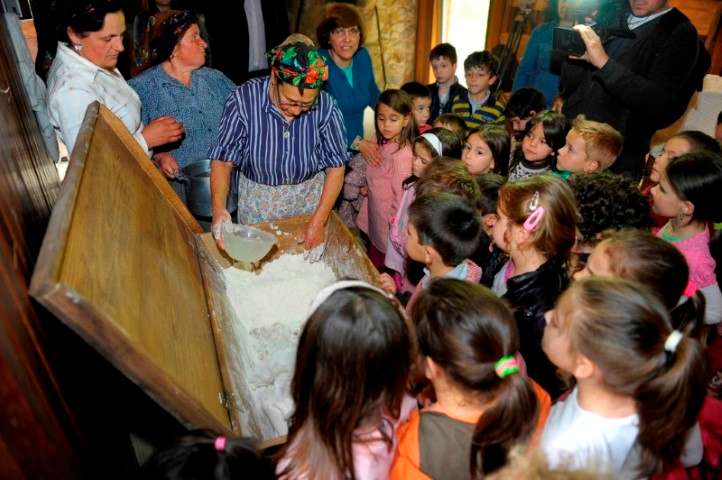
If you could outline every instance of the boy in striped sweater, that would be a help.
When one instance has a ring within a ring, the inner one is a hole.
[[[488,50],[470,54],[464,62],[465,77],[468,90],[456,96],[453,100],[451,111],[464,119],[468,129],[476,129],[483,123],[500,122],[505,120],[503,113],[504,107],[491,92],[491,88],[497,80],[499,62]]]

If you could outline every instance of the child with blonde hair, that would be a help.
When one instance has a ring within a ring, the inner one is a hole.
[[[573,122],[570,130],[566,136],[566,143],[559,151],[557,161],[557,169],[562,177],[566,179],[573,174],[580,174],[606,170],[613,164],[622,151],[623,137],[618,131],[606,123],[587,120],[583,115],[579,115]]]

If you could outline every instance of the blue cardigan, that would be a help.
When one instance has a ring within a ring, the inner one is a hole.
[[[342,113],[346,129],[347,143],[349,147],[357,136],[363,137],[363,113],[366,106],[375,108],[380,92],[375,82],[373,68],[368,51],[364,48],[359,48],[353,58],[352,72],[353,82],[353,88],[349,83],[344,73],[331,58],[328,50],[320,49],[319,51],[326,61],[329,68],[329,77],[323,88],[334,97]]]
[[[550,67],[552,55],[553,30],[556,25],[552,22],[547,22],[536,27],[532,32],[516,74],[513,84],[512,92],[524,87],[532,87],[543,92],[547,105],[551,105],[559,89],[560,76],[551,72]]]

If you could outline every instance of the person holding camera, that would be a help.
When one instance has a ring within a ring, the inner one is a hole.
[[[618,2],[616,16],[621,28],[609,28],[613,21],[606,24],[601,20],[593,27],[578,25],[574,27],[586,48],[582,54],[570,54],[563,65],[560,83],[560,95],[564,103],[562,111],[569,120],[583,113],[588,119],[608,123],[624,135],[624,151],[612,169],[638,179],[642,175],[645,155],[652,137],[657,130],[669,126],[683,114],[693,93],[699,86],[710,64],[710,56],[699,39],[696,29],[685,15],[675,8],[670,7],[668,0],[614,0]]]

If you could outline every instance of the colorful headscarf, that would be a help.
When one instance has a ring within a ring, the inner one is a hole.
[[[272,74],[282,81],[295,86],[302,92],[306,88],[319,89],[328,78],[328,68],[324,60],[319,54],[315,47],[301,42],[293,42],[276,47],[267,53]]]

